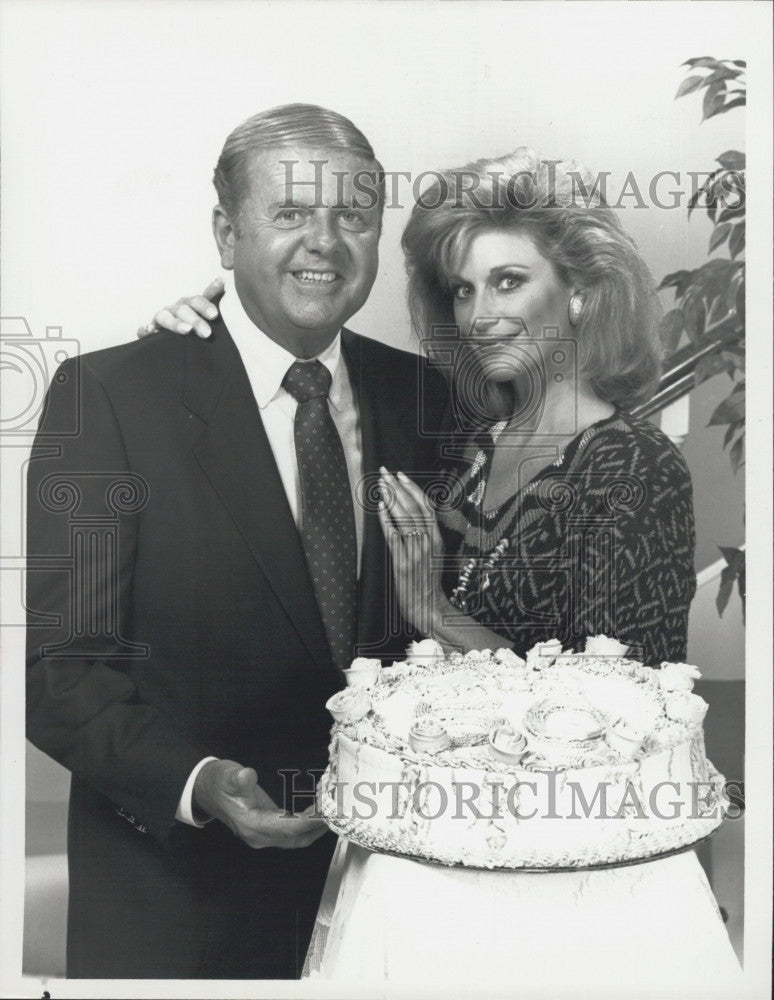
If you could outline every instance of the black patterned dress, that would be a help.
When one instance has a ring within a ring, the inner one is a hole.
[[[520,655],[535,644],[558,636],[565,648],[582,649],[586,636],[604,634],[629,645],[632,656],[650,665],[686,659],[688,610],[696,587],[694,567],[694,528],[691,479],[682,456],[666,436],[652,424],[619,410],[575,437],[560,456],[496,509],[486,509],[486,480],[494,444],[504,425],[497,425],[485,435],[472,465],[455,477],[449,500],[438,512],[447,555],[444,582],[452,603],[463,613],[510,640]]]

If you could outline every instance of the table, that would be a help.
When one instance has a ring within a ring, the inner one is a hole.
[[[494,872],[438,866],[372,852],[341,840],[334,856],[307,962],[307,975],[313,979],[389,984],[417,997],[420,985],[444,990],[444,997],[484,995],[475,991],[485,987],[487,996],[572,998],[635,997],[731,997],[740,995],[741,971],[705,876],[693,851],[641,864],[603,870],[552,873]]]

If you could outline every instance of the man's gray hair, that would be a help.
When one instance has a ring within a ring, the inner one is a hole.
[[[317,105],[295,103],[278,106],[254,115],[235,128],[227,138],[214,171],[213,182],[217,192],[219,203],[233,221],[237,219],[241,200],[246,189],[246,173],[250,153],[272,147],[301,146],[325,150],[343,151],[363,159],[366,169],[375,173],[371,188],[378,193],[380,206],[383,206],[384,172],[367,138],[349,119],[336,112]]]

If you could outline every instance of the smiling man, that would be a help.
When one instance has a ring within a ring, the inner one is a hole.
[[[69,836],[68,977],[292,978],[301,970],[332,847],[332,837],[311,811],[314,770],[326,766],[329,723],[324,701],[343,685],[341,670],[356,652],[391,655],[405,647],[406,634],[390,627],[391,577],[376,511],[362,502],[381,465],[415,471],[432,467],[434,438],[417,433],[417,358],[350,332],[343,325],[365,302],[376,276],[382,204],[381,168],[365,136],[346,118],[317,106],[289,105],[256,115],[229,135],[216,167],[213,229],[221,261],[230,277],[210,341],[161,333],[64,364],[54,380],[30,468],[28,497],[28,730],[31,741],[72,771]],[[96,561],[71,542],[74,523],[86,516],[115,524],[118,547]],[[443,394],[441,381],[425,384],[426,421],[439,418]],[[356,180],[364,170],[376,179],[370,199]],[[68,434],[74,405],[83,414],[78,434]],[[131,484],[136,503],[115,489],[115,483]]]
[[[251,153],[245,168],[247,189],[236,212],[217,205],[213,215],[213,228],[224,268],[232,270],[240,300],[250,320],[278,344],[297,357],[310,359],[325,349],[337,335],[343,323],[364,304],[376,277],[382,202],[364,208],[354,184],[369,166],[374,174],[377,165],[352,152],[305,147],[292,150],[280,148]]]

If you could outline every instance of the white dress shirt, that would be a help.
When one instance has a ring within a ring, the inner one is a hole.
[[[258,328],[248,316],[235,289],[232,272],[225,272],[225,292],[219,306],[221,314],[243,361],[296,526],[300,529],[302,512],[300,482],[294,442],[294,422],[298,402],[281,385],[289,368],[297,359]],[[331,415],[342,442],[353,500],[357,546],[358,574],[361,562],[365,519],[362,503],[358,501],[357,488],[363,474],[363,459],[359,409],[346,366],[341,357],[341,336],[339,332],[332,342],[317,358],[331,372],[332,380],[328,401]],[[176,813],[176,819],[194,826],[203,826],[192,815],[192,794],[196,776],[205,763],[216,758],[208,757],[198,763],[187,780]]]

